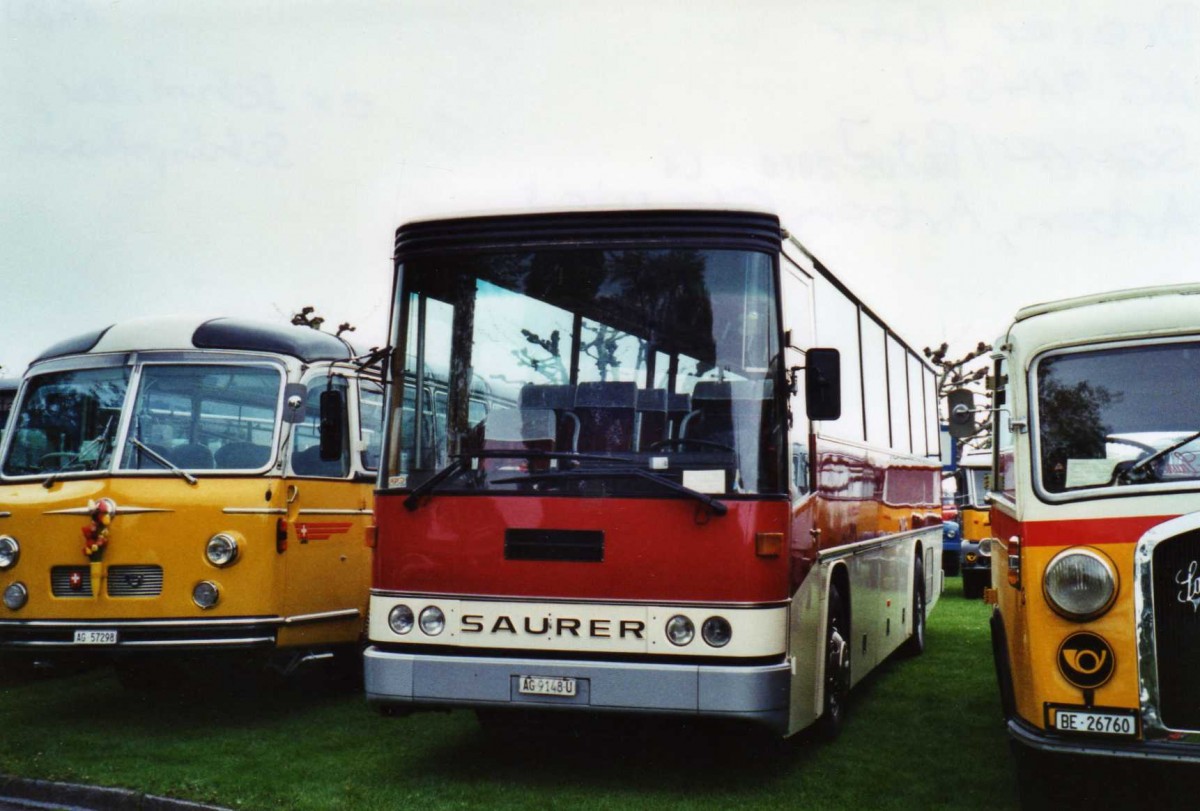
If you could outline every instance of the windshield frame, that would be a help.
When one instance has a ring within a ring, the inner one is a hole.
[[[1034,493],[1039,500],[1048,504],[1059,504],[1082,501],[1152,496],[1194,492],[1200,492],[1200,478],[1132,484],[1109,484],[1077,488],[1053,493],[1043,483],[1042,466],[1040,395],[1038,380],[1042,361],[1056,357],[1131,348],[1177,344],[1200,344],[1200,335],[1193,333],[1158,338],[1149,337],[1061,346],[1039,352],[1033,358],[1026,373],[1027,403],[1029,418],[1028,438],[1030,451],[1029,466]]]
[[[378,479],[378,493],[407,494],[421,483],[409,484],[412,472],[392,471],[392,462],[400,460],[400,450],[405,442],[398,410],[403,408],[403,388],[410,363],[407,356],[417,349],[407,346],[415,312],[411,312],[409,299],[415,292],[408,279],[411,262],[444,255],[511,254],[536,251],[563,252],[577,249],[603,252],[683,250],[740,252],[759,254],[767,261],[767,291],[771,299],[771,325],[767,334],[774,351],[760,380],[771,388],[770,403],[777,421],[786,432],[788,408],[785,365],[783,361],[785,330],[780,274],[780,250],[751,239],[690,235],[686,238],[648,238],[630,239],[612,238],[506,242],[485,245],[442,245],[436,248],[396,252],[390,330],[393,354],[385,388],[385,433]],[[743,493],[731,490],[708,494],[724,500],[787,500],[791,471],[784,452],[788,443],[780,442],[776,453],[775,490]],[[464,489],[446,490],[446,496],[515,496],[572,497],[580,494],[549,492],[528,493],[520,490]],[[682,495],[664,495],[663,491],[654,488],[646,492],[586,497],[653,498],[687,498]],[[636,460],[646,451],[599,452],[610,455],[614,463]],[[760,453],[766,458],[767,444],[760,441]]]
[[[133,477],[176,478],[179,473],[164,467],[121,468],[129,438],[133,407],[140,392],[143,368],[147,366],[245,366],[272,369],[279,377],[270,445],[270,452],[266,465],[252,469],[183,469],[199,478],[261,476],[278,465],[281,436],[284,392],[289,376],[288,366],[281,358],[232,350],[217,352],[174,351],[146,353],[135,352],[96,356],[82,355],[57,358],[31,367],[24,375],[13,408],[13,425],[25,403],[31,381],[43,375],[97,369],[127,367],[130,371],[116,433],[113,439],[114,449],[106,466],[91,470],[67,471],[46,471],[16,476],[3,473],[16,431],[6,431],[0,446],[0,480],[17,483],[88,479],[106,477]]]

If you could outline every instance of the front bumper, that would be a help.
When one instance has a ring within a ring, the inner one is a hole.
[[[763,725],[782,735],[787,731],[791,671],[789,663],[754,666],[730,666],[588,661],[418,654],[385,650],[372,646],[365,651],[364,674],[367,699],[373,703],[412,706],[510,707],[687,715],[737,719]],[[573,677],[577,680],[578,694],[572,697],[523,695],[516,689],[519,676]]]
[[[1091,738],[1075,738],[1043,730],[1018,717],[1012,717],[1007,722],[1008,733],[1020,744],[1039,751],[1067,754],[1179,763],[1200,764],[1200,743],[1163,740],[1126,740],[1116,741]]]
[[[286,621],[279,617],[129,620],[98,621],[94,620],[0,620],[0,652],[13,653],[70,652],[77,655],[102,655],[116,651],[184,650],[191,649],[248,649],[275,646],[277,629]],[[75,631],[116,631],[118,640],[115,644],[97,645],[81,645],[74,642]]]

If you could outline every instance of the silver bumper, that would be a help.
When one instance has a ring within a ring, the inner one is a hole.
[[[787,731],[791,670],[787,663],[759,666],[726,666],[560,660],[413,654],[381,650],[372,646],[365,651],[364,674],[367,699],[373,703],[417,706],[517,707],[691,715],[740,719],[764,725],[783,734]],[[523,695],[516,688],[520,676],[574,677],[577,681],[577,694],[571,697]]]

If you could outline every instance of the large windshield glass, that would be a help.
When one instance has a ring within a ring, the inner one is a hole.
[[[12,425],[13,435],[3,467],[4,474],[10,476],[38,475],[60,472],[100,470],[109,467],[115,449],[122,405],[125,399],[130,372],[127,367],[65,371],[40,375],[31,379]]]
[[[1200,378],[1200,342],[1145,345],[1056,355],[1042,359],[1037,366],[1037,434],[1040,457],[1038,471],[1041,487],[1051,493],[1136,484],[1169,483],[1200,479],[1200,401],[1194,396],[1195,381]]]
[[[393,397],[388,484],[415,487],[464,453],[477,455],[465,473],[443,484],[442,489],[483,489],[517,492],[568,492],[589,495],[670,493],[630,467],[704,493],[780,493],[783,430],[774,383],[779,358],[772,256],[751,251],[678,249],[534,250],[516,253],[453,254],[411,259],[403,266],[398,323],[404,332],[405,362]]]

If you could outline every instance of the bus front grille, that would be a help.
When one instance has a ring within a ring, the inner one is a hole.
[[[93,591],[89,566],[59,566],[51,568],[51,591],[53,596],[61,598],[80,597],[93,597]]]
[[[1200,530],[1193,530],[1163,541],[1154,548],[1152,560],[1154,631],[1158,679],[1159,714],[1166,727],[1177,730],[1200,730],[1200,684],[1195,675],[1200,669],[1200,548]]]
[[[162,593],[163,575],[161,567],[156,565],[122,565],[110,567],[107,574],[107,594],[111,597],[156,597]]]

